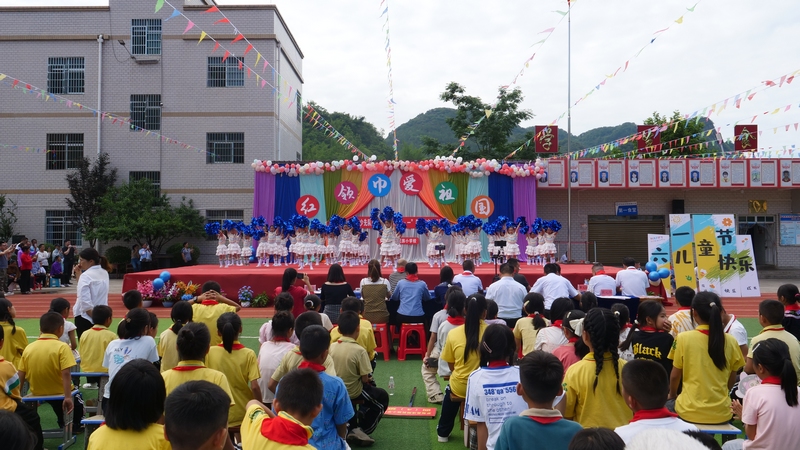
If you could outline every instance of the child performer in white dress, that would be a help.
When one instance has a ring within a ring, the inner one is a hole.
[[[556,259],[557,248],[555,243],[558,232],[561,228],[560,222],[554,220],[545,222],[545,230],[544,237],[545,243],[541,253],[546,256],[548,262],[555,263]]]
[[[227,229],[228,237],[227,256],[226,267],[230,267],[232,265],[241,265],[241,251],[239,230],[238,229],[239,225],[229,220],[223,221],[223,228]]]
[[[481,231],[483,223],[480,219],[475,218],[471,215],[467,217],[469,222],[468,225],[469,231],[467,235],[468,237],[466,248],[469,255],[469,259],[473,260],[476,266],[480,266],[482,262],[481,253],[482,249],[481,238]]]
[[[249,226],[245,226],[243,232],[242,236],[241,251],[241,260],[244,266],[249,266],[251,256],[253,252],[252,247],[252,236],[254,232],[254,227]]]
[[[458,223],[452,227],[453,235],[453,242],[454,252],[457,264],[461,264],[467,259],[466,248],[466,233],[462,225]]]
[[[526,252],[526,257],[527,265],[532,265],[534,262],[534,260],[538,254],[537,248],[538,244],[538,239],[536,233],[534,229],[536,223],[529,225],[523,226],[520,231],[525,236],[527,244],[525,254]]]
[[[504,253],[507,259],[512,258],[519,258],[520,250],[518,242],[518,227],[523,223],[524,219],[523,217],[519,217],[516,222],[508,222],[504,238],[507,242]]]
[[[281,231],[278,225],[280,217],[276,217],[269,229],[267,233],[267,254],[265,258],[265,266],[268,266],[270,256],[272,256],[273,264],[275,267],[280,266],[280,262],[281,252],[279,247],[279,243],[281,236]]]
[[[326,265],[331,265],[329,264],[335,263],[337,250],[338,247],[336,243],[336,233],[339,233],[338,229],[332,224],[325,227],[323,231],[323,235],[325,239],[324,246],[324,256]]]
[[[358,260],[359,258],[358,264],[361,265],[366,264],[369,260],[369,253],[368,231],[364,230],[359,233],[358,240]]]
[[[216,236],[218,240],[218,245],[215,254],[218,255],[220,267],[225,267],[227,256],[227,244],[226,246],[227,238],[219,222],[212,222],[205,225],[205,231],[208,236]]]
[[[290,261],[289,258],[289,252],[288,250],[290,241],[293,237],[294,229],[292,224],[288,221],[283,221],[279,227],[280,234],[277,243],[277,249],[276,249],[279,253],[279,261],[282,259],[288,267]]]
[[[402,221],[402,214],[395,213],[391,207],[386,206],[381,214],[377,208],[372,209],[371,216],[373,229],[379,232],[381,236],[380,251],[382,265],[387,266],[396,267],[396,262],[400,255],[401,249],[399,240],[401,235],[405,230],[405,226]],[[402,225],[402,231],[398,230]]]

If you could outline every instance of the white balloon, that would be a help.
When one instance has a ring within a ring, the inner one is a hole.
[[[539,180],[542,178],[542,174],[541,173],[537,173],[536,175],[536,179]]]
[[[352,161],[357,161],[359,160],[359,156],[358,155],[354,155],[352,159],[354,160]]]

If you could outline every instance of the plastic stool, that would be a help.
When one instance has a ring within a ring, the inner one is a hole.
[[[388,361],[390,358],[390,351],[392,344],[392,340],[390,336],[389,325],[384,323],[379,324],[372,324],[377,343],[375,350],[383,355],[384,361]]]
[[[50,287],[61,287],[60,279],[58,278],[52,278],[51,276],[50,281]]]
[[[398,350],[398,360],[403,361],[405,360],[407,354],[411,355],[416,354],[424,357],[426,352],[426,348],[424,324],[420,323],[410,324],[403,323],[401,327],[400,342]],[[407,339],[411,333],[416,333],[418,337],[419,343],[417,347],[407,347]]]

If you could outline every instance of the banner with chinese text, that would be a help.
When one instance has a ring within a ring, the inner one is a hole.
[[[711,215],[692,215],[692,224],[694,233],[697,257],[697,268],[698,292],[708,291],[720,295],[719,258],[720,252],[716,234],[716,228]]]
[[[717,269],[719,274],[720,284],[720,291],[719,293],[721,297],[741,297],[741,292],[739,278],[739,273],[737,267],[737,247],[735,239],[736,234],[734,216],[726,214],[724,215],[712,215],[719,251]]]
[[[689,214],[672,214],[669,216],[670,224],[670,232],[672,255],[673,267],[676,283],[676,287],[689,287],[697,291],[697,284],[695,272],[695,263],[693,245],[693,237],[691,217]]]
[[[657,266],[659,270],[664,269],[671,270],[670,251],[670,235],[652,234],[648,234],[648,262],[654,262]],[[666,281],[665,291],[669,292],[669,282],[670,278],[661,279],[662,283]]]
[[[739,272],[740,288],[743,297],[761,297],[760,286],[757,274],[751,236],[747,235],[736,235],[736,241],[737,263],[736,265]]]
[[[558,153],[558,127],[554,125],[547,125],[543,126],[535,126],[535,153]]]

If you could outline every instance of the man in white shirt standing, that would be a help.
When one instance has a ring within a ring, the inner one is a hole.
[[[463,291],[464,295],[468,297],[473,294],[483,292],[483,287],[481,279],[473,274],[474,268],[474,264],[472,260],[465,260],[462,264],[462,273],[454,277],[453,283],[460,283]]]
[[[498,318],[503,319],[510,328],[514,328],[516,322],[522,315],[522,307],[524,302],[524,298],[527,294],[525,287],[514,279],[514,268],[510,264],[506,263],[500,267],[500,279],[489,286],[486,292],[486,298],[493,300],[498,304]]]
[[[621,295],[637,297],[642,297],[647,295],[646,290],[649,285],[649,280],[647,274],[636,268],[636,262],[634,258],[628,257],[623,259],[624,270],[619,271],[616,275],[616,288]]]
[[[555,263],[549,263],[544,266],[545,276],[537,279],[530,291],[536,293],[543,294],[545,311],[548,312],[555,299],[563,297],[572,299],[578,301],[580,300],[580,294],[575,288],[569,280],[560,275],[560,266]]]
[[[152,252],[149,247],[150,244],[144,243],[139,251],[140,261],[141,266],[144,271],[151,269],[152,256]]]
[[[595,263],[592,268],[593,275],[588,284],[587,289],[588,291],[593,293],[597,296],[606,295],[614,295],[616,292],[616,280],[605,273],[603,264]]]
[[[78,338],[93,325],[92,316],[93,308],[100,305],[108,306],[109,274],[100,264],[100,255],[94,248],[86,248],[79,253],[79,269],[76,304],[72,307],[75,319],[76,331]]]

